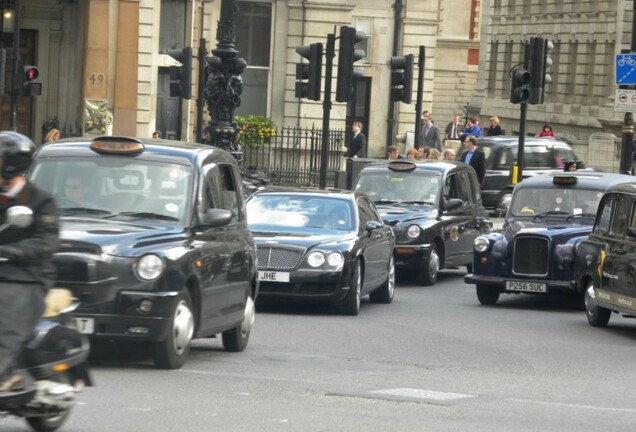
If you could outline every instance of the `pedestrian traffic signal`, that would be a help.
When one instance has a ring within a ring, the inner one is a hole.
[[[548,70],[553,62],[549,55],[554,47],[553,43],[545,38],[535,37],[530,39],[529,71],[531,76],[530,89],[530,96],[528,102],[531,104],[542,104],[544,101],[544,92],[545,86],[551,82],[551,76]]]
[[[192,47],[185,47],[181,49],[171,49],[167,50],[167,54],[181,64],[181,66],[174,65],[170,67],[170,97],[180,97],[184,99],[191,99],[192,95]]]
[[[340,29],[340,38],[337,75],[336,95],[335,99],[339,102],[348,102],[352,94],[354,80],[363,76],[363,71],[358,68],[354,68],[354,63],[367,55],[364,50],[355,48],[355,44],[366,40],[366,34],[352,27],[342,26]]]
[[[391,73],[391,100],[395,102],[400,101],[409,104],[412,102],[412,90],[413,74],[414,56],[411,54],[403,56],[393,56],[390,61]]]
[[[530,73],[524,68],[520,67],[512,71],[512,79],[511,86],[510,101],[514,104],[525,103],[529,100],[530,92],[529,84],[530,86],[531,77]]]
[[[39,71],[36,66],[26,65],[23,69],[23,96],[37,96],[41,95],[42,89],[42,83],[34,82],[39,76]]]
[[[310,63],[303,63],[301,62],[296,64],[296,77],[297,81],[295,85],[295,96],[298,98],[307,98],[316,101],[320,100],[322,73],[322,67],[323,45],[320,43],[315,43],[307,46],[298,46],[295,50],[300,56],[308,60]],[[303,80],[307,80],[305,83]]]

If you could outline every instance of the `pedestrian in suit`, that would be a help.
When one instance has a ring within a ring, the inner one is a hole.
[[[486,169],[485,164],[485,157],[483,152],[476,147],[477,141],[475,137],[470,135],[465,137],[464,146],[466,150],[461,157],[461,161],[473,167],[477,174],[478,181],[482,186],[485,176]]]
[[[445,129],[445,138],[453,140],[459,140],[461,136],[464,132],[464,125],[460,121],[459,115],[455,114],[452,121],[448,123]]]
[[[345,156],[351,158],[362,158],[366,157],[367,152],[366,137],[362,132],[363,126],[362,122],[356,121],[352,125],[353,138],[349,146]]]
[[[433,123],[432,118],[430,114],[425,114],[423,117],[423,125],[420,137],[420,145],[425,147],[434,148],[441,152],[443,151],[442,137],[439,128]]]

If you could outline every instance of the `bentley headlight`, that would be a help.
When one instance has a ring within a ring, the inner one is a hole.
[[[312,267],[319,267],[323,265],[325,261],[325,257],[323,253],[319,251],[314,251],[309,254],[309,255],[307,259],[308,264]]]
[[[407,236],[411,239],[415,239],[419,237],[421,230],[419,226],[417,225],[412,225],[408,227],[406,232]]]
[[[484,252],[488,249],[489,245],[489,242],[487,238],[482,236],[478,236],[474,241],[474,247],[475,251],[480,252]]]
[[[344,260],[344,259],[341,253],[337,252],[333,252],[328,255],[327,260],[328,264],[333,267],[339,267],[343,264]]]
[[[136,268],[136,273],[139,278],[146,281],[156,280],[162,273],[165,267],[164,261],[158,256],[154,254],[148,254],[141,257],[137,263]]]

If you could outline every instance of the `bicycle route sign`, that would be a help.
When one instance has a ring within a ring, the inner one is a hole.
[[[636,85],[636,53],[634,54],[616,54],[616,65],[615,69],[616,73],[616,85]]]

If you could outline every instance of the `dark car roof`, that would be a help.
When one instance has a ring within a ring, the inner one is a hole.
[[[563,187],[563,183],[556,185],[554,179],[555,177],[562,178],[572,177],[576,178],[576,185],[571,185],[579,189],[597,190],[604,191],[610,189],[633,186],[628,189],[636,194],[636,180],[631,176],[622,174],[584,171],[578,172],[563,172],[549,173],[527,178],[516,186],[517,189],[532,188],[540,188]]]
[[[144,146],[144,152],[134,157],[142,159],[180,158],[185,159],[194,164],[195,160],[203,155],[215,157],[224,162],[236,162],[231,154],[219,148],[209,145],[170,140],[144,139],[128,137],[112,137],[119,140],[132,140],[135,142],[141,142]],[[37,151],[38,157],[71,156],[95,156],[97,153],[90,149],[91,143],[95,137],[90,137],[84,136],[80,137],[70,138],[45,144],[40,147]],[[102,136],[98,139],[103,140],[109,138]]]
[[[631,177],[632,181],[613,185],[609,189],[608,187],[608,192],[617,192],[631,194],[636,195],[636,178],[626,175],[626,177]]]
[[[417,159],[413,160],[407,159],[399,159],[390,161],[386,160],[381,162],[372,163],[365,166],[360,172],[369,171],[385,171],[390,164],[411,163],[415,165],[415,171],[427,171],[442,175],[443,175],[454,169],[467,170],[469,166],[463,163],[452,161],[448,161],[424,159]]]

